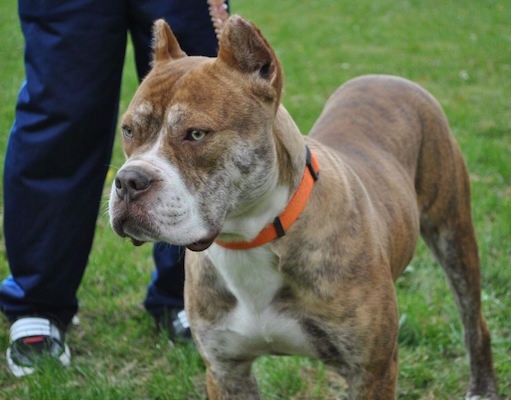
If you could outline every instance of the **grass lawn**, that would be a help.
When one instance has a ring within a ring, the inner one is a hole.
[[[450,0],[310,1],[232,0],[233,11],[256,22],[275,49],[282,62],[286,78],[284,102],[303,132],[308,132],[325,101],[338,85],[351,78],[365,73],[385,73],[405,76],[421,84],[434,94],[444,107],[471,171],[474,216],[482,261],[484,312],[493,335],[494,361],[504,398],[511,398],[511,128],[511,4],[506,0],[468,0],[460,2]],[[152,321],[141,305],[153,266],[149,244],[138,249],[115,236],[108,225],[106,203],[113,172],[107,178],[103,211],[99,215],[94,246],[79,294],[81,324],[70,329],[67,339],[73,354],[72,366],[65,371],[48,362],[43,371],[21,380],[14,379],[0,360],[0,399],[205,399],[204,366],[192,345],[175,347],[155,332]],[[399,399],[461,399],[468,382],[468,368],[458,315],[440,269],[421,243],[412,264],[396,284],[401,316]],[[337,399],[346,397],[344,381],[318,362],[296,357],[263,357],[256,363],[255,368],[265,399]],[[4,154],[17,92],[23,78],[22,41],[14,1],[0,3],[0,132],[0,154]],[[137,85],[130,50],[125,70],[121,109],[125,109]],[[0,359],[8,343],[8,322],[0,318]],[[0,236],[0,279],[8,274],[5,250]],[[122,150],[116,145],[112,162],[112,172],[123,163]]]

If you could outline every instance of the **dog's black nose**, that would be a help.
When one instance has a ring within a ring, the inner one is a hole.
[[[126,168],[120,170],[117,175],[114,182],[116,190],[117,196],[127,201],[131,201],[134,200],[143,193],[151,186],[152,180],[145,172],[132,168]]]

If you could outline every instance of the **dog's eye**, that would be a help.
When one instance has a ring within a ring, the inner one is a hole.
[[[191,141],[200,141],[204,139],[208,133],[206,130],[192,128],[188,130],[185,139]]]
[[[133,132],[131,128],[129,126],[125,125],[121,127],[122,134],[124,138],[128,140],[132,140],[133,138]]]

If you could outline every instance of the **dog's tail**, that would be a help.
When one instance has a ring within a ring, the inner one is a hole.
[[[225,23],[229,16],[229,12],[227,3],[223,0],[207,0],[210,15],[215,31],[218,40],[219,40],[221,32]]]

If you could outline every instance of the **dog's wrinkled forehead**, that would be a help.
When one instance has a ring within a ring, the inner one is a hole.
[[[154,113],[155,109],[153,103],[149,100],[142,100],[141,102],[135,105],[132,111],[132,116],[134,123],[138,124],[142,124]]]
[[[130,112],[140,112],[147,115],[148,104],[152,105],[151,113],[161,115],[177,104],[187,105],[204,113],[218,112],[223,103],[232,103],[236,101],[240,101],[247,96],[247,88],[241,80],[233,81],[227,78],[234,73],[216,62],[214,58],[192,57],[188,57],[167,63],[166,65],[157,65],[149,74],[138,89],[130,107]]]
[[[137,91],[130,105],[131,111],[145,111],[147,104],[152,104],[154,107],[158,106],[163,107],[168,104],[178,88],[183,86],[183,80],[187,80],[188,85],[193,79],[185,79],[190,74],[196,75],[198,71],[202,69],[203,64],[212,61],[204,57],[187,57],[181,59],[162,64],[158,64],[154,67],[143,81]],[[153,108],[151,112],[157,111]]]
[[[200,57],[188,57],[163,64],[158,64],[147,76],[137,90],[122,120],[121,124],[128,152],[130,148],[135,147],[139,144],[146,143],[159,132],[164,125],[170,125],[174,126],[183,120],[186,113],[185,109],[190,109],[193,103],[197,104],[205,102],[211,95],[212,90],[200,85],[200,77],[203,64],[207,63],[211,59]]]
[[[259,103],[249,93],[251,89],[249,85],[241,79],[233,80],[228,78],[237,73],[216,62],[214,58],[194,57],[186,57],[162,65],[157,64],[142,83],[135,95],[124,118],[137,123],[146,125],[151,124],[154,131],[156,123],[160,126],[174,127],[187,124],[187,128],[196,128],[214,130],[224,129],[227,121],[234,126],[247,116],[261,111],[255,103]]]

